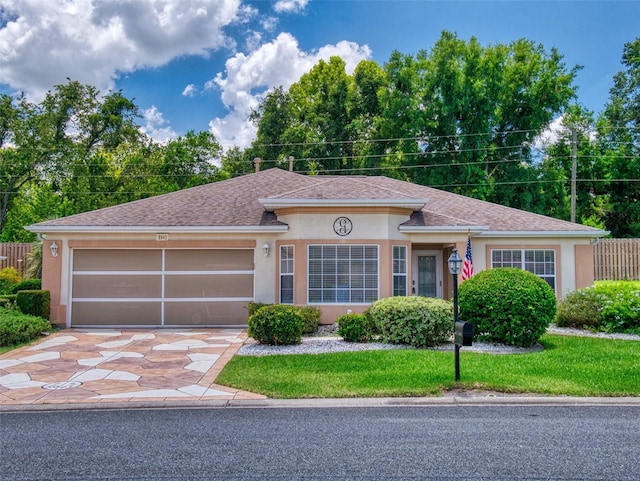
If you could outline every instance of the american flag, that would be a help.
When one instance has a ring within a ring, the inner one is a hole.
[[[468,238],[465,257],[463,263],[462,269],[461,280],[463,281],[473,276],[474,271],[473,270],[472,256],[472,252],[470,236]]]

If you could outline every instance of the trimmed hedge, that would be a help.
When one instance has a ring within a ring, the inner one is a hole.
[[[39,317],[27,315],[14,310],[0,308],[0,346],[11,346],[31,341],[36,338],[43,332],[51,330],[52,326],[47,320]]]
[[[440,299],[415,296],[397,296],[382,299],[373,303],[368,312],[380,333],[380,340],[384,342],[406,344],[415,347],[431,347],[448,341],[453,333],[453,308],[451,302]]]
[[[337,318],[336,322],[338,326],[338,335],[342,337],[344,341],[351,342],[368,342],[374,339],[376,332],[375,325],[368,313],[361,314],[353,313],[348,313]]]
[[[636,333],[640,332],[640,281],[599,281],[592,287],[580,289],[569,293],[559,304],[555,323],[562,327],[569,327],[584,328],[608,332],[623,332]]]
[[[17,283],[11,290],[11,294],[17,294],[18,291],[25,290],[42,290],[42,283],[41,279],[26,279]]]
[[[304,318],[299,308],[289,305],[268,305],[259,309],[249,318],[248,325],[248,335],[260,343],[272,345],[285,345],[298,344],[301,342],[302,332],[304,325]]]
[[[495,268],[478,273],[460,284],[459,291],[459,307],[460,319],[470,322],[474,325],[474,337],[480,340],[522,347],[528,347],[539,341],[555,316],[557,303],[554,291],[544,280],[529,272],[516,268]]]
[[[16,298],[16,305],[22,313],[40,317],[49,321],[50,313],[50,292],[46,290],[22,290],[17,293]]]

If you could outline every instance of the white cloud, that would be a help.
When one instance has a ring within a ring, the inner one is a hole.
[[[298,12],[304,10],[309,0],[278,0],[273,7],[276,12],[281,13],[285,13]]]
[[[116,77],[139,68],[161,66],[180,55],[207,55],[210,50],[229,45],[230,40],[223,35],[223,28],[236,20],[238,15],[247,11],[241,9],[241,0],[2,0],[4,12],[0,30],[0,82],[38,99],[56,84],[64,84],[68,78],[92,85],[101,90],[112,88]]]
[[[267,91],[278,86],[288,87],[299,79],[301,75],[309,71],[320,59],[327,60],[332,56],[339,56],[345,61],[347,72],[351,74],[360,61],[370,58],[371,52],[368,46],[361,46],[352,42],[342,41],[334,45],[327,45],[316,51],[306,52],[300,50],[296,39],[288,33],[281,33],[277,38],[247,55],[239,53],[227,60],[225,75],[218,73],[215,78],[206,83],[206,88],[218,87],[221,91],[221,100],[230,112],[224,119],[217,118],[210,122],[210,127],[219,142],[225,147],[236,145],[242,147],[248,146],[255,135],[255,127],[248,122],[248,117],[252,109],[256,108]]]
[[[559,136],[566,128],[563,123],[564,119],[564,115],[562,115],[552,121],[534,140],[533,144],[535,148],[539,149],[543,149],[547,146],[552,145],[558,142]]]
[[[160,143],[166,143],[172,139],[176,138],[177,136],[176,132],[171,128],[168,121],[164,117],[162,113],[154,106],[143,111],[143,116],[144,124],[141,128],[142,132]]]
[[[192,97],[196,94],[198,90],[196,86],[194,84],[190,84],[186,86],[182,92],[182,96]]]

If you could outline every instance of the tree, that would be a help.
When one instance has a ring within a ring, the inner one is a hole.
[[[556,131],[557,139],[549,145],[545,146],[545,156],[539,167],[545,191],[545,202],[543,212],[554,217],[566,220],[570,220],[570,205],[573,147],[573,131],[575,130],[576,155],[577,159],[576,192],[576,222],[604,229],[605,207],[609,200],[606,186],[602,181],[607,175],[607,167],[599,153],[595,135],[596,127],[593,113],[577,105],[570,107],[562,118],[558,130]]]
[[[506,45],[482,46],[474,37],[467,42],[446,30],[430,51],[424,50],[413,56],[394,51],[382,69],[372,61],[361,62],[352,75],[346,74],[344,61],[335,57],[319,63],[286,91],[280,89],[267,96],[254,118],[258,126],[258,140],[253,146],[255,153],[262,152],[272,160],[285,159],[289,155],[306,160],[306,165],[296,163],[296,169],[318,172],[349,173],[363,169],[368,173],[381,173],[417,183],[437,187],[514,207],[540,212],[543,205],[552,205],[550,194],[541,181],[546,176],[555,175],[553,169],[541,172],[532,148],[534,138],[568,107],[575,94],[574,80],[578,67],[568,69],[556,49],[547,51],[540,45],[524,39]]]
[[[216,166],[214,162],[220,162],[222,148],[211,132],[196,133],[190,130],[186,135],[170,141],[163,149],[163,159],[159,172],[166,186],[165,191],[174,191],[215,181],[225,177]]]
[[[404,76],[415,85],[408,90],[421,94],[419,106],[425,113],[416,119],[420,122],[411,129],[411,135],[420,135],[419,152],[408,160],[416,168],[408,169],[409,180],[419,183],[434,186],[514,207],[537,212],[541,192],[531,150],[532,139],[567,107],[575,92],[573,82],[577,68],[567,70],[557,50],[546,52],[541,45],[522,39],[509,44],[483,47],[472,37],[468,42],[445,30],[430,52],[421,51],[409,66],[416,73]],[[387,119],[397,118],[383,113]]]
[[[606,214],[605,225],[614,237],[640,237],[640,37],[624,45],[622,63],[626,69],[617,73],[614,78],[614,84],[610,91],[610,97],[598,124],[599,142],[604,161],[609,167],[609,181],[607,186],[611,203]]]

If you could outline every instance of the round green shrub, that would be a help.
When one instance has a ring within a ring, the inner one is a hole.
[[[268,306],[274,304],[263,303],[249,302],[247,308],[249,317],[250,317],[263,307]]]
[[[312,306],[306,306],[302,307],[298,307],[302,316],[303,316],[304,322],[302,334],[311,334],[316,332],[321,318],[322,312],[320,308]]]
[[[434,346],[450,340],[453,330],[453,311],[451,302],[440,299],[415,296],[399,296],[382,299],[373,303],[369,310],[369,314],[380,334],[380,340],[384,342],[405,344],[420,348]]]
[[[375,327],[370,317],[366,314],[347,313],[337,318],[336,322],[338,326],[338,335],[348,342],[367,342],[372,340],[375,335]]]
[[[301,342],[302,332],[304,324],[304,319],[298,308],[288,305],[268,305],[257,310],[248,320],[248,335],[260,343],[272,345],[286,345],[297,344]]]
[[[593,287],[576,290],[566,295],[558,304],[556,316],[556,324],[560,327],[568,327],[582,329],[596,329],[600,328],[601,320],[601,311],[603,300],[603,296],[597,292]]]
[[[479,273],[462,283],[459,288],[459,307],[460,319],[470,322],[474,325],[474,337],[481,340],[521,347],[528,347],[539,341],[556,314],[557,301],[554,292],[544,280],[529,272],[516,268],[494,268]]]

